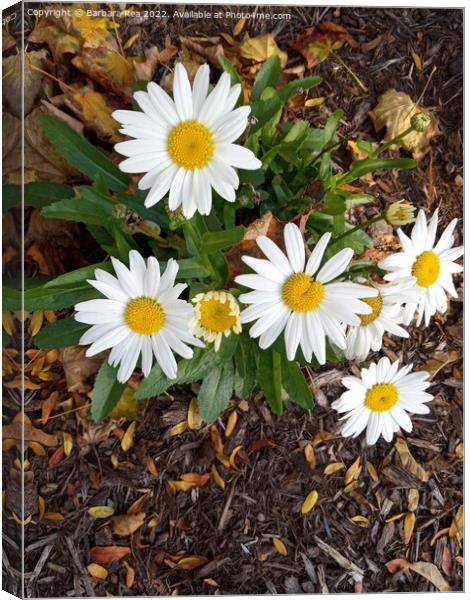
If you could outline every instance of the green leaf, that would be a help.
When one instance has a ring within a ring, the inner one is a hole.
[[[59,276],[47,282],[44,286],[44,288],[50,288],[67,286],[73,284],[81,283],[85,282],[89,279],[95,279],[95,269],[101,269],[107,272],[112,272],[112,266],[111,262],[100,262],[77,269]]]
[[[203,254],[211,254],[218,251],[232,246],[240,242],[243,238],[245,232],[245,228],[242,224],[238,226],[227,230],[208,232],[204,233],[201,238],[199,244],[199,251]]]
[[[100,421],[109,415],[117,404],[123,393],[125,385],[117,381],[117,368],[113,367],[105,360],[102,364],[97,376],[92,394],[92,399],[91,414],[92,418],[95,422]]]
[[[323,130],[324,144],[328,144],[333,138],[335,136],[337,128],[341,119],[343,116],[343,110],[338,110],[334,111],[328,119]]]
[[[44,217],[75,221],[91,225],[105,225],[114,217],[114,205],[111,199],[97,192],[90,187],[86,186],[79,187],[80,192],[80,196],[76,198],[64,199],[42,209],[42,213]]]
[[[22,296],[21,291],[12,288],[7,286],[2,286],[2,310],[15,311],[22,309]]]
[[[238,347],[234,356],[236,370],[235,375],[235,380],[234,384],[236,397],[243,399],[249,396],[256,384],[258,371],[257,367],[258,359],[257,345],[248,337],[241,335]]]
[[[260,130],[272,120],[280,118],[283,104],[277,93],[267,100],[262,100],[254,101],[251,105],[252,108],[251,115],[257,122],[249,129],[249,134],[250,136]]]
[[[232,86],[238,83],[241,83],[241,79],[238,73],[235,68],[227,58],[223,55],[219,55],[217,58],[219,63],[222,67],[231,77],[231,84]]]
[[[67,317],[47,325],[42,328],[38,335],[34,338],[35,344],[38,348],[61,348],[69,346],[77,345],[82,335],[86,332],[90,325],[78,322],[72,317]]]
[[[232,397],[234,382],[234,374],[233,363],[231,360],[220,367],[212,369],[205,377],[201,385],[198,395],[198,405],[201,416],[206,423],[212,423],[226,406]]]
[[[283,103],[287,102],[291,97],[299,91],[306,91],[320,84],[322,80],[322,78],[318,76],[311,76],[304,78],[294,80],[288,83],[279,90],[279,94],[280,98]]]
[[[280,415],[283,409],[282,396],[282,358],[280,354],[274,350],[269,349],[260,351],[259,372],[259,382],[268,403],[274,413]]]
[[[299,366],[295,361],[283,361],[282,370],[282,384],[291,401],[306,409],[311,409],[313,406],[313,398],[312,393]]]
[[[115,164],[69,126],[58,118],[43,113],[40,118],[40,124],[46,136],[56,151],[81,173],[93,180],[100,173],[110,190],[120,192],[125,191],[130,183],[130,179],[128,175],[121,172]]]
[[[333,192],[327,192],[325,199],[325,206],[324,213],[331,215],[339,215],[344,213],[346,209],[346,203],[343,197]]]
[[[276,54],[266,60],[260,69],[256,77],[252,90],[251,97],[251,101],[259,100],[264,89],[269,86],[274,87],[278,81],[281,71],[281,66],[280,59]]]
[[[371,157],[352,162],[349,171],[344,174],[337,180],[336,184],[346,183],[351,182],[369,173],[371,173],[381,169],[411,169],[417,167],[417,161],[413,159],[403,158],[392,159],[380,158],[372,159]]]
[[[60,286],[49,288],[42,286],[41,287],[25,291],[24,296],[24,310],[28,311],[43,310],[57,310],[69,307],[79,302],[96,298],[98,293],[93,287],[86,283],[81,285],[73,284],[66,286]]]
[[[2,329],[2,348],[8,347],[11,341],[11,339],[9,335]]]
[[[64,184],[42,181],[28,183],[24,185],[24,205],[42,208],[62,199],[74,197],[74,191],[72,187]],[[5,184],[3,187],[3,195],[2,206],[3,212],[21,204],[21,200],[22,186],[15,184]]]

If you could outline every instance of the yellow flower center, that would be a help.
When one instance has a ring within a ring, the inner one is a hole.
[[[319,307],[324,297],[324,288],[323,284],[317,281],[313,280],[310,276],[305,273],[294,273],[288,277],[282,288],[282,297],[285,303],[292,311],[299,312],[308,312]]]
[[[151,335],[157,332],[163,327],[166,318],[165,313],[160,303],[149,297],[143,296],[129,301],[125,310],[124,317],[126,323],[130,329],[136,333],[143,335]]]
[[[211,131],[204,125],[195,120],[188,120],[180,123],[171,130],[168,140],[168,151],[174,163],[187,170],[194,170],[206,167],[213,156],[214,152],[214,143]]]
[[[417,280],[417,285],[428,288],[435,283],[439,276],[440,272],[440,259],[434,252],[429,250],[430,251],[425,251],[417,257],[412,267],[412,274]]]
[[[376,384],[371,388],[367,392],[364,403],[372,412],[382,412],[387,411],[397,403],[399,399],[399,393],[397,388],[394,384],[388,383],[383,383],[379,384]]]
[[[200,325],[210,331],[218,333],[229,331],[237,322],[236,316],[230,314],[231,308],[229,301],[222,301],[213,298],[204,300],[200,304]]]
[[[383,302],[381,297],[379,293],[376,297],[366,298],[362,298],[361,301],[365,303],[371,307],[372,311],[370,314],[358,315],[360,318],[362,327],[374,322],[380,314],[382,309]]]

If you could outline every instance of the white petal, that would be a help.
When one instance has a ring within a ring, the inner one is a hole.
[[[327,283],[342,274],[349,264],[353,256],[354,252],[351,248],[345,248],[328,260],[326,264],[319,271],[316,278],[322,283]]]
[[[198,118],[200,110],[207,96],[209,87],[209,80],[210,70],[208,64],[203,64],[198,69],[195,76],[193,84],[193,90],[192,94],[193,98],[193,112],[194,118]]]
[[[261,168],[262,164],[260,160],[256,158],[252,151],[242,146],[230,143],[217,143],[215,153],[215,158],[220,161],[226,162],[232,166],[247,170],[255,170]]]
[[[284,239],[287,253],[293,272],[301,272],[304,270],[305,262],[305,247],[303,238],[299,228],[294,223],[288,223],[284,228]]]
[[[193,115],[193,108],[191,87],[189,81],[188,75],[186,70],[182,63],[177,63],[175,67],[173,86],[173,95],[176,108],[179,118],[183,121],[192,119]]]
[[[313,275],[316,273],[321,263],[324,254],[331,237],[331,232],[326,232],[328,233],[323,234],[312,251],[312,252],[309,258],[305,269],[308,274]]]

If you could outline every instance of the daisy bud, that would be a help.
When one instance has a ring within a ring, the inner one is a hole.
[[[411,125],[415,131],[420,132],[424,132],[428,129],[431,124],[431,117],[428,113],[421,112],[412,116],[410,120]]]
[[[412,223],[415,221],[414,213],[416,209],[413,205],[400,200],[389,205],[385,211],[385,218],[388,223],[393,226],[401,226]]]

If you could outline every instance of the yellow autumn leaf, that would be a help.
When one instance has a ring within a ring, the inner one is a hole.
[[[228,420],[227,421],[227,425],[225,431],[225,438],[229,438],[233,432],[237,422],[238,418],[237,412],[234,409],[229,416]]]
[[[275,548],[276,548],[277,552],[283,556],[287,556],[288,552],[286,547],[284,543],[280,538],[276,537],[274,537],[272,541]]]
[[[356,515],[352,517],[351,516],[350,520],[355,523],[369,524],[369,519],[366,517],[362,515]]]
[[[44,312],[42,311],[34,311],[31,318],[29,327],[30,331],[32,337],[36,336],[39,332],[42,326],[44,318]]]
[[[344,464],[340,462],[334,462],[329,464],[328,464],[323,471],[324,475],[330,475],[335,473],[345,468]]]
[[[64,452],[66,456],[70,456],[71,453],[73,448],[73,439],[71,434],[67,432],[62,432],[63,444],[64,448]]]
[[[378,105],[371,111],[370,115],[376,131],[386,128],[386,134],[383,141],[389,141],[410,127],[411,123],[411,117],[417,113],[426,112],[431,118],[431,123],[427,130],[423,132],[414,131],[407,135],[402,144],[413,153],[413,157],[418,160],[424,155],[429,147],[430,140],[439,132],[435,117],[420,105],[416,104],[408,94],[392,89],[391,89],[380,96]]]
[[[279,57],[282,69],[286,66],[288,57],[286,52],[281,51],[276,42],[273,35],[269,33],[252,38],[246,33],[240,45],[240,53],[243,58],[250,59],[256,62],[263,62],[272,56],[276,55]]]
[[[245,26],[247,20],[246,17],[241,17],[237,22],[234,27],[233,30],[233,35],[236,36],[241,33],[241,32]]]
[[[301,507],[301,512],[302,514],[306,514],[310,512],[315,506],[317,502],[318,498],[318,493],[316,490],[312,490],[307,496],[304,501]]]
[[[325,97],[315,97],[317,98],[313,98],[306,100],[305,105],[305,107],[310,108],[323,104],[325,100]]]
[[[379,477],[376,470],[374,466],[371,462],[367,461],[366,462],[366,468],[368,473],[372,480],[376,482],[379,481]]]
[[[108,573],[107,569],[96,563],[90,563],[86,568],[90,575],[99,579],[105,580],[107,578],[108,574]]]
[[[225,489],[225,482],[214,465],[212,465],[211,469],[211,473],[217,486],[223,490]]]
[[[64,520],[64,516],[60,513],[56,512],[45,512],[43,516],[44,519],[47,520],[56,521],[60,521]]]
[[[304,447],[304,453],[305,459],[310,469],[312,470],[316,468],[316,458],[315,453],[313,447],[310,443],[307,443]]]
[[[124,537],[132,534],[143,525],[145,517],[145,512],[140,512],[136,514],[131,514],[119,515],[112,517],[112,526],[114,534],[118,536]]]
[[[359,474],[361,470],[360,457],[358,457],[354,462],[348,469],[345,474],[344,478],[344,482],[345,486],[346,486],[358,478]]]
[[[418,507],[419,503],[419,493],[418,489],[414,488],[411,488],[408,493],[408,510],[412,512],[416,511]]]
[[[118,142],[122,140],[122,136],[118,133],[119,124],[112,116],[113,109],[107,104],[106,97],[101,93],[94,91],[75,92],[72,96],[74,104],[79,115],[87,126],[94,129],[100,138],[111,141]]]
[[[169,435],[172,436],[176,436],[181,434],[188,429],[188,423],[187,421],[183,421],[173,426],[169,431]]]
[[[73,11],[71,19],[75,30],[80,34],[84,41],[86,46],[91,47],[98,47],[108,42],[111,38],[109,31],[120,26],[109,18],[105,17],[98,18],[89,16],[85,10],[78,9]]]
[[[408,513],[402,512],[401,512],[386,519],[385,522],[387,523],[396,521],[401,519]]]
[[[462,504],[458,510],[454,518],[450,527],[449,534],[450,538],[457,538],[459,542],[463,539],[464,510],[464,506]]]
[[[133,439],[135,430],[137,426],[137,422],[133,421],[126,431],[121,441],[121,446],[122,450],[127,451],[133,446],[134,441]]]
[[[9,311],[2,311],[2,324],[7,334],[11,336],[13,333],[14,326],[12,313]]]
[[[104,68],[109,78],[123,86],[129,86],[132,84],[133,76],[133,68],[132,64],[128,59],[118,52],[112,50],[108,50],[105,55],[94,59],[96,64]]]
[[[189,404],[187,418],[187,422],[188,428],[192,430],[199,429],[202,425],[203,421],[200,415],[197,400],[197,398],[192,398]]]
[[[114,419],[124,418],[130,420],[135,420],[141,418],[141,402],[134,398],[135,391],[130,386],[126,386],[117,404],[111,413],[111,417]]]
[[[45,501],[43,497],[39,495],[37,500],[38,508],[39,519],[41,519],[44,517],[45,511],[45,505],[46,507]]]
[[[100,519],[101,518],[108,518],[114,514],[114,508],[109,506],[103,505],[105,506],[93,506],[88,509],[88,515],[94,518]]]
[[[410,541],[411,541],[416,521],[416,514],[413,512],[408,512],[405,516],[404,520],[404,524],[403,535],[405,545],[409,545]]]

